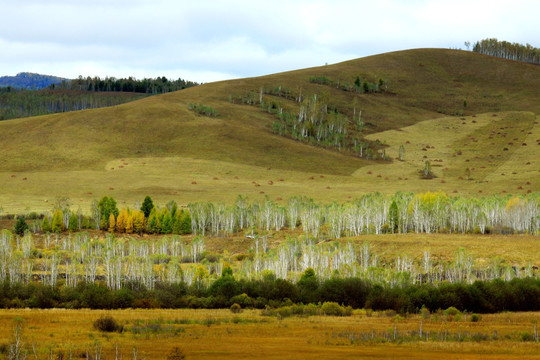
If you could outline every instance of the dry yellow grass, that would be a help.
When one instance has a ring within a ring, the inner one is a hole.
[[[496,331],[498,340],[456,342],[421,341],[405,342],[401,344],[369,342],[354,343],[350,339],[350,334],[393,332],[394,326],[400,334],[419,330],[420,318],[416,315],[400,320],[377,313],[370,317],[360,310],[351,317],[342,318],[319,316],[278,320],[274,317],[263,317],[257,310],[249,310],[239,314],[233,314],[228,310],[134,310],[111,311],[69,310],[0,310],[0,337],[2,345],[7,343],[12,331],[13,318],[24,318],[26,343],[35,343],[40,354],[68,354],[70,350],[76,359],[86,353],[86,349],[98,343],[109,358],[113,357],[116,345],[123,358],[131,358],[133,347],[138,350],[138,358],[164,359],[174,346],[181,347],[189,359],[303,359],[316,358],[320,359],[393,358],[430,359],[539,359],[540,345],[535,342],[522,342],[516,339],[516,334],[533,331],[533,321],[540,321],[540,313],[508,313],[482,316],[480,322],[472,323],[464,318],[459,321],[443,321],[443,315],[432,315],[430,319],[423,320],[423,331],[432,333],[472,333],[492,334]],[[126,327],[123,333],[101,333],[93,329],[92,322],[102,315],[111,315]],[[153,325],[156,330],[159,323],[159,330],[144,332],[145,325]],[[142,333],[136,334],[132,331],[137,325]],[[508,334],[513,340],[504,339]]]
[[[540,237],[531,235],[485,235],[463,234],[382,234],[380,235],[364,235],[357,237],[348,237],[340,239],[341,242],[352,241],[358,248],[368,241],[371,252],[376,254],[382,262],[393,262],[400,256],[406,255],[421,264],[424,250],[429,250],[432,261],[450,262],[454,260],[457,251],[463,247],[473,258],[476,264],[482,268],[488,265],[495,259],[500,259],[513,266],[540,266]],[[224,238],[208,238],[204,248],[210,252],[222,254],[226,249],[231,258],[236,254],[248,254],[253,245],[253,241],[242,236]],[[269,248],[276,248],[285,241],[287,236],[302,237],[301,231],[271,233],[268,239]]]

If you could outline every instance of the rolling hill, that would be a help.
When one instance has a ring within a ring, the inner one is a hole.
[[[382,192],[440,190],[472,195],[504,192],[521,194],[540,191],[540,128],[537,117],[540,111],[540,67],[465,51],[434,49],[419,49],[378,55],[337,64],[252,78],[211,83],[108,108],[5,121],[0,123],[0,205],[4,211],[49,210],[55,197],[66,196],[86,210],[93,199],[109,194],[131,206],[148,193],[160,203],[174,198],[180,203],[201,200],[232,200],[239,194],[277,199],[297,195],[307,195],[323,201],[345,200],[368,191]],[[383,161],[358,157],[349,149],[303,142],[273,132],[277,108],[297,114],[303,104],[298,98],[309,98],[316,94],[327,99],[325,106],[347,118],[349,133],[368,143],[381,154],[383,149],[389,159]],[[213,107],[220,114],[216,117],[202,116],[190,110],[190,103]],[[430,161],[436,178],[424,181],[418,175],[426,160]],[[354,85],[357,78],[369,84],[380,84],[379,91],[360,92]],[[362,110],[363,130],[355,129],[353,116]],[[406,149],[403,161],[396,160],[401,144]],[[265,105],[257,103],[261,95]],[[465,179],[467,167],[471,175]]]

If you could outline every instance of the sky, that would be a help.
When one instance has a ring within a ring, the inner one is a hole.
[[[275,0],[271,1],[243,0],[212,1],[156,0],[0,0],[0,75],[12,75],[26,71],[71,78],[82,76],[154,78],[159,76],[203,82],[256,76],[334,63],[387,52],[416,48],[466,48],[464,43],[490,38],[540,46],[540,1],[536,0],[455,0],[451,1],[423,0],[333,0],[313,1]]]

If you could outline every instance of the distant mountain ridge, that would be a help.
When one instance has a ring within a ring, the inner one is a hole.
[[[50,75],[46,75],[28,72],[22,72],[14,76],[4,76],[0,77],[0,87],[6,87],[10,86],[15,88],[32,89],[42,89],[47,87],[53,84],[58,84],[69,79],[59,77]]]

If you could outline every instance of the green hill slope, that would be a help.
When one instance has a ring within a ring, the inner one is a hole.
[[[281,197],[304,194],[324,200],[345,199],[358,193],[372,190],[391,191],[427,188],[425,180],[412,179],[407,183],[373,180],[359,175],[362,167],[378,167],[390,173],[404,164],[398,161],[377,163],[334,148],[325,148],[274,134],[271,127],[277,117],[259,106],[245,104],[248,94],[260,94],[260,89],[279,89],[290,92],[288,97],[273,92],[263,95],[267,103],[273,102],[293,113],[302,105],[295,101],[296,96],[327,96],[329,109],[335,108],[349,120],[349,128],[358,138],[365,137],[374,143],[378,140],[391,146],[387,149],[393,158],[392,143],[402,143],[397,134],[387,139],[382,132],[448,117],[460,122],[463,115],[471,124],[475,114],[509,111],[528,111],[526,125],[519,129],[534,136],[538,128],[534,118],[540,111],[540,67],[462,51],[430,49],[421,49],[379,55],[332,65],[253,78],[211,83],[177,92],[157,96],[110,108],[6,121],[0,122],[0,183],[4,185],[0,195],[0,204],[6,209],[51,207],[43,202],[58,196],[76,197],[84,208],[91,199],[107,193],[129,202],[148,193],[166,200],[176,196],[181,203],[201,199],[228,199],[240,194]],[[367,93],[353,91],[356,77],[374,84],[382,80],[386,91]],[[189,110],[189,103],[209,105],[220,113],[218,117],[200,116]],[[426,141],[437,147],[438,141],[456,135],[457,131],[438,129]],[[536,139],[530,138],[523,157],[538,158]],[[355,110],[362,110],[363,131],[354,130],[352,120]],[[477,187],[470,182],[459,186],[462,192],[477,192]],[[463,172],[461,164],[445,172],[450,178]],[[421,155],[407,171],[412,174],[425,159]],[[447,156],[452,156],[461,137],[448,145]],[[472,126],[459,133],[462,137],[477,130]],[[432,181],[430,187],[450,190]],[[482,173],[482,180],[492,175],[494,170]],[[533,184],[528,187],[538,192],[540,184]],[[540,169],[538,164],[530,164],[532,171]],[[313,82],[325,78],[326,84]]]

